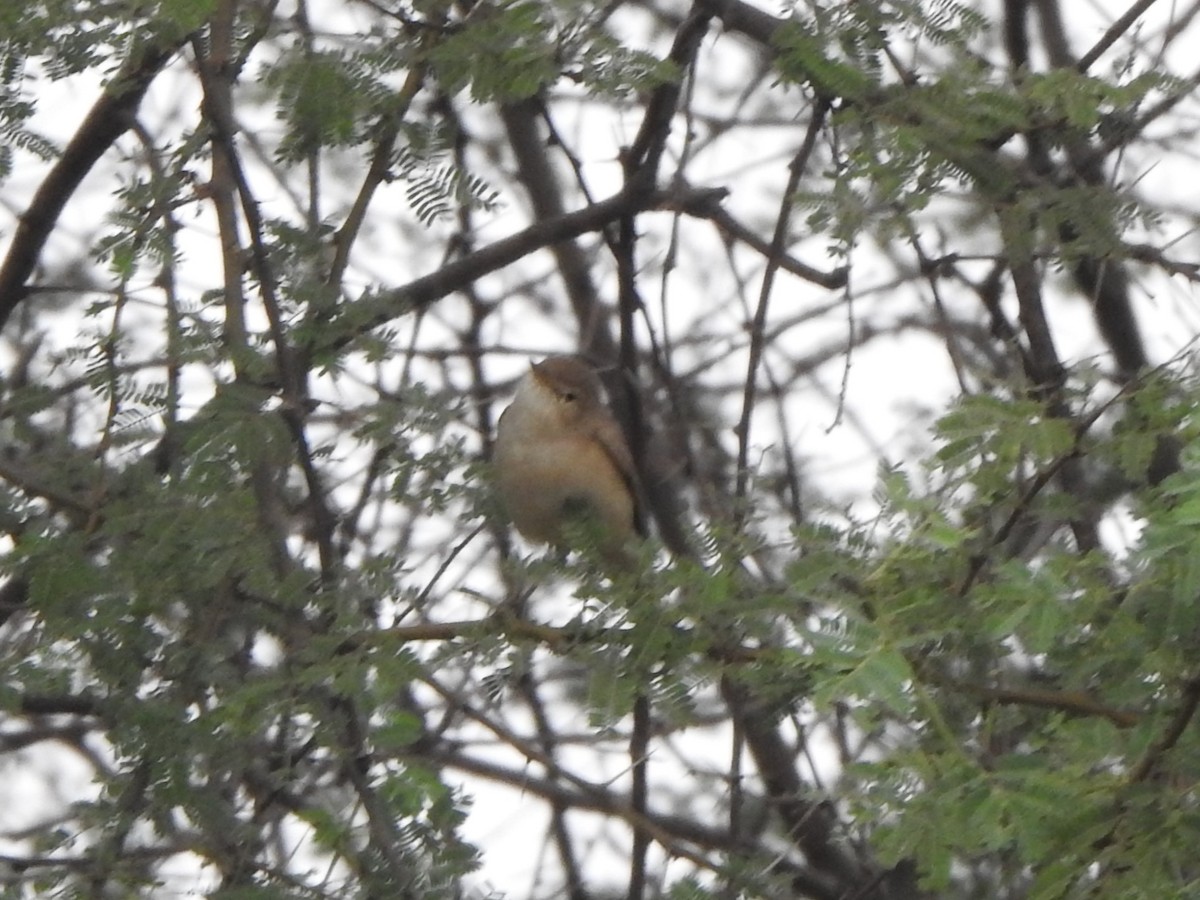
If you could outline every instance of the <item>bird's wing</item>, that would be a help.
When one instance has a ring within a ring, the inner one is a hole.
[[[591,435],[602,448],[624,481],[633,500],[635,530],[644,536],[646,528],[644,518],[645,504],[639,477],[629,448],[619,424],[610,414],[598,418],[591,430]]]

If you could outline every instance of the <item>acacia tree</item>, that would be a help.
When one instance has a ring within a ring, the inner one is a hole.
[[[908,898],[912,897],[1181,897],[1196,890],[1200,589],[1189,294],[1198,272],[1188,153],[1197,78],[1186,51],[1200,3],[1062,8],[1056,1],[797,0],[784,16],[739,0],[666,3],[199,0],[109,3],[46,1],[0,7],[0,172],[7,215],[0,268],[4,707],[6,895],[456,896]],[[654,531],[637,571],[610,577],[585,551],[565,557],[515,541],[487,486],[495,415],[530,357],[579,352],[601,371],[641,472]]]

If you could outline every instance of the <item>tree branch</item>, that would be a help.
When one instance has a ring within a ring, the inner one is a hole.
[[[29,294],[28,280],[36,267],[45,245],[64,207],[88,173],[119,137],[134,124],[134,115],[153,80],[189,36],[182,36],[169,43],[144,47],[119,70],[102,96],[95,102],[78,130],[39,187],[26,210],[21,214],[15,235],[0,270],[0,330],[11,314]]]
[[[647,192],[624,189],[606,199],[552,219],[539,221],[517,233],[471,253],[401,287],[364,297],[356,304],[349,327],[339,331],[334,327],[320,349],[339,349],[360,335],[414,309],[422,309],[485,275],[505,267],[533,252],[602,228],[624,215],[653,210],[673,210],[705,218],[712,204],[718,203],[728,194],[725,188],[675,188]]]

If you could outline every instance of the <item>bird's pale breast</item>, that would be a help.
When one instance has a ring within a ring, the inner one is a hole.
[[[633,502],[628,485],[602,446],[591,438],[583,435],[566,435],[538,441],[519,440],[501,428],[496,447],[497,482],[501,497],[517,529],[530,540],[548,543],[561,543],[563,525],[582,505],[590,508],[605,532],[622,542],[633,531]]]

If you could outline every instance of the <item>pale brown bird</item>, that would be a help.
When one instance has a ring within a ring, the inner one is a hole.
[[[632,457],[618,423],[604,402],[602,383],[592,368],[577,357],[554,356],[533,365],[519,383],[513,400],[499,419],[493,458],[499,495],[516,529],[529,540],[556,546],[569,546],[568,522],[583,520],[586,528],[595,528],[601,554],[610,560],[628,558],[622,551],[637,534],[637,481]]]

